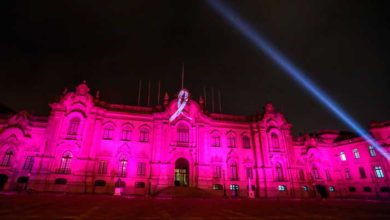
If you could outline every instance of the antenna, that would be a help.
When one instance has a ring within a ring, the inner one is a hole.
[[[212,112],[214,112],[214,89],[215,88],[211,87],[212,99],[211,97],[212,101],[211,99],[212,108]]]
[[[181,89],[185,88],[184,87],[184,63],[182,63],[182,75],[181,79],[182,77],[181,82]]]
[[[204,106],[207,107],[207,99],[206,88],[207,87],[203,86],[203,90],[204,100]]]
[[[142,80],[139,80],[139,84],[138,95],[138,100],[137,105],[139,106],[140,105],[141,97],[142,84]]]
[[[219,112],[222,113],[222,107],[221,98],[221,94],[220,89],[218,89],[218,93],[219,103]]]
[[[158,80],[158,88],[157,101],[157,105],[160,105],[160,94],[161,86],[161,82],[162,81]]]
[[[151,82],[149,79],[148,84],[148,93],[147,102],[147,106],[150,106],[150,94],[151,86]]]

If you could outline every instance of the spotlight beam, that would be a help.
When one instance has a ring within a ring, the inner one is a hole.
[[[275,63],[297,82],[321,103],[337,116],[341,121],[367,141],[370,144],[388,160],[390,160],[390,156],[361,125],[342,109],[343,108],[334,101],[318,86],[311,80],[307,76],[304,72],[297,67],[286,57],[280,52],[247,22],[243,19],[230,7],[220,0],[207,0],[207,3],[221,16],[250,41],[260,50],[268,56]]]

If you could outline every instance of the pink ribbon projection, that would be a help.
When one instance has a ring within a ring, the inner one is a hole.
[[[173,114],[172,115],[169,120],[171,122],[175,120],[178,116],[182,114],[187,118],[189,118],[189,117],[183,114],[183,110],[185,107],[188,101],[189,94],[187,90],[183,89],[179,92],[178,96],[178,100],[177,104],[178,108],[176,112]]]

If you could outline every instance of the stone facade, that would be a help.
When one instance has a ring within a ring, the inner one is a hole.
[[[277,112],[271,104],[265,105],[263,114],[254,116],[242,116],[212,113],[205,110],[203,100],[196,101],[190,98],[184,105],[178,98],[170,100],[166,93],[162,105],[151,107],[110,104],[90,95],[88,86],[83,82],[72,92],[65,92],[57,102],[50,104],[51,112],[48,117],[37,117],[24,112],[18,114],[3,116],[0,121],[0,189],[6,191],[27,189],[38,191],[45,191],[113,194],[115,186],[122,188],[124,194],[152,194],[171,186],[184,186],[201,188],[216,194],[232,196],[248,196],[248,188],[257,198],[294,197],[292,198],[329,197],[390,198],[390,184],[389,179],[390,173],[389,160],[361,138],[337,131],[323,131],[294,138],[291,133],[291,126],[281,113]],[[372,123],[370,132],[387,153],[390,145],[390,122]],[[178,112],[179,104],[183,105],[183,110]],[[172,117],[176,113],[177,117]]]

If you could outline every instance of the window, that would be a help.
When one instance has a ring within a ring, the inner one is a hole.
[[[99,162],[98,173],[99,174],[107,174],[107,168],[108,162],[105,160],[103,160]]]
[[[287,187],[283,185],[279,185],[278,188],[279,191],[287,191]]]
[[[68,135],[77,135],[79,126],[80,124],[80,119],[76,117],[74,118],[72,118],[69,123],[68,130]]]
[[[149,142],[149,131],[148,129],[144,127],[145,128],[141,128],[140,131],[140,139],[139,137],[140,142]]]
[[[144,162],[139,162],[137,168],[137,176],[145,176],[146,170],[146,163]]]
[[[230,190],[234,191],[238,191],[239,189],[239,185],[235,184],[231,184],[230,186]]]
[[[358,159],[360,158],[360,156],[359,152],[357,148],[355,148],[354,150],[353,148],[353,153],[355,158]]]
[[[231,176],[231,180],[238,180],[238,174],[237,165],[234,161],[230,166]]]
[[[212,140],[212,146],[215,147],[220,147],[220,136],[218,134],[214,134],[213,136],[212,134],[211,140],[212,138],[211,142]]]
[[[213,184],[213,190],[223,190],[223,186],[220,184]]]
[[[349,192],[356,192],[356,188],[354,187],[349,187]]]
[[[303,186],[303,190],[306,191],[310,190],[309,189],[308,186]]]
[[[379,166],[375,166],[374,169],[375,173],[378,179],[379,178],[384,178],[384,174],[382,168]]]
[[[304,171],[303,170],[299,170],[299,179],[302,181],[306,180],[305,179]]]
[[[359,172],[361,179],[366,179],[367,178],[366,173],[364,167],[359,167]]]
[[[27,156],[23,166],[23,170],[27,170],[31,171],[32,168],[34,164],[34,157],[32,156]]]
[[[122,130],[122,141],[130,141],[131,139],[131,132],[132,132],[130,128],[126,127]]]
[[[246,175],[247,179],[253,179],[253,172],[252,167],[246,167]]]
[[[95,186],[99,186],[102,187],[106,186],[106,181],[104,180],[96,180],[94,184]]]
[[[125,188],[126,186],[126,182],[121,180],[120,177],[115,183],[115,187],[120,188]]]
[[[11,159],[14,154],[15,153],[11,150],[7,150],[4,155],[1,163],[1,166],[6,167],[10,166]]]
[[[177,129],[177,141],[180,145],[180,143],[185,143],[183,144],[189,143],[189,131],[188,127],[187,127],[183,125],[179,125],[179,127]]]
[[[346,168],[345,171],[345,178],[347,179],[351,179],[351,174],[349,168]]]
[[[20,176],[22,177],[18,177],[17,182],[18,183],[26,183],[27,184],[29,180],[29,177],[27,176]]]
[[[247,149],[251,148],[250,143],[250,138],[247,136],[243,136],[242,139],[243,144],[243,148]]]
[[[329,169],[328,171],[327,169],[325,172],[327,180],[330,181],[332,180],[330,173]]]
[[[70,166],[71,168],[72,153],[69,151],[65,152],[64,152],[62,156],[59,169],[58,168],[57,173],[65,174],[69,174],[71,171]]]
[[[145,182],[136,182],[135,184],[135,188],[145,188],[146,184],[145,186]]]
[[[118,176],[122,177],[126,177],[127,173],[127,158],[126,156],[122,154],[119,158],[119,169]]]
[[[214,173],[213,174],[214,178],[221,178],[221,166],[215,166],[214,169]]]
[[[281,147],[279,145],[279,139],[278,135],[277,135],[274,133],[272,133],[271,136],[271,147],[273,148],[277,148]]]
[[[235,148],[236,147],[235,138],[235,137],[231,135],[229,136],[228,137],[228,147],[231,148]]]
[[[113,134],[114,128],[110,125],[109,125],[105,127],[103,133],[103,139],[110,140],[113,138]]]
[[[335,192],[335,187],[334,186],[330,186],[329,189],[330,192]]]
[[[390,192],[390,187],[380,187],[380,192]]]
[[[376,152],[373,146],[369,146],[369,152],[371,157],[375,157],[376,156]]]
[[[57,178],[56,180],[55,178],[54,184],[59,185],[63,185],[67,184],[67,179],[61,178]]]
[[[284,180],[283,171],[282,167],[280,163],[277,163],[275,167],[276,175],[276,181],[282,181]]]
[[[340,157],[341,161],[346,161],[346,157],[345,152],[340,152]]]
[[[366,192],[372,192],[372,191],[371,187],[363,187],[363,191]]]
[[[312,170],[313,178],[316,179],[320,179],[320,177],[319,172],[317,167],[313,167]]]

